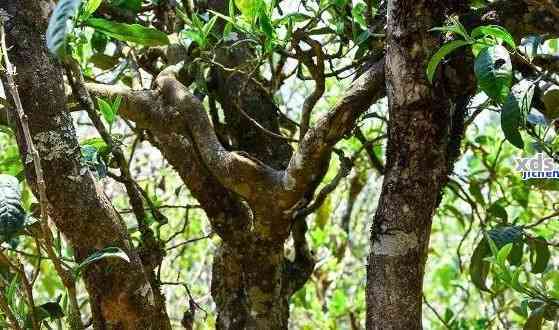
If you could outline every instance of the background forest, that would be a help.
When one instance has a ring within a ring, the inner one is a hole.
[[[36,1],[0,1],[3,94],[0,121],[0,329],[416,329],[559,329],[559,182],[559,178],[522,179],[518,159],[543,157],[558,161],[559,73],[559,2],[551,0],[467,1],[304,0],[300,1],[228,0],[82,0]]]

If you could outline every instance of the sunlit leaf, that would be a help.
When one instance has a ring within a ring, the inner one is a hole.
[[[441,47],[431,58],[428,64],[427,69],[427,75],[429,82],[432,82],[437,68],[441,61],[449,54],[455,50],[461,47],[469,44],[468,42],[460,40],[456,40],[445,44],[441,46]]]
[[[491,99],[500,104],[504,103],[509,93],[512,81],[512,66],[509,53],[503,46],[492,46],[491,47],[487,47],[480,51],[475,61],[474,69],[478,84],[481,90],[487,94]]]
[[[156,46],[169,44],[169,40],[166,34],[156,29],[147,27],[137,24],[128,24],[115,22],[100,18],[90,18],[84,23],[96,30],[118,40],[132,42],[147,46]]]

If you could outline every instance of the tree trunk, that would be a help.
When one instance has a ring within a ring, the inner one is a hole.
[[[239,251],[225,244],[221,246],[214,260],[212,283],[212,293],[218,309],[218,329],[287,329],[288,317],[288,297],[283,293],[282,286],[283,244],[271,242],[266,246],[261,242],[257,245],[249,246],[243,251]]]
[[[25,0],[2,0],[0,6],[11,17],[6,21],[7,40],[11,58],[17,70],[16,80],[34,141],[41,158],[49,205],[49,216],[71,244],[78,262],[100,249],[111,246],[123,249],[130,258],[130,263],[115,259],[99,261],[87,267],[83,273],[89,295],[94,329],[170,329],[170,323],[165,311],[164,300],[157,289],[150,285],[146,271],[128,236],[125,225],[106,197],[90,172],[80,161],[81,154],[72,119],[67,110],[63,79],[61,67],[50,57],[46,48],[44,35],[50,10],[49,1]],[[19,127],[17,139],[28,180],[33,186],[35,179],[32,163],[27,162],[27,148]]]
[[[433,88],[426,79],[425,68],[430,57],[438,45],[436,36],[427,30],[443,23],[445,9],[452,8],[452,1],[404,0],[390,0],[388,4],[386,71],[390,121],[388,129],[389,134],[386,169],[382,190],[371,233],[371,249],[369,257],[367,280],[367,329],[422,329],[422,283],[431,227],[432,218],[440,200],[441,189],[446,182],[455,152],[450,152],[453,140],[453,114],[460,115],[441,87]]]

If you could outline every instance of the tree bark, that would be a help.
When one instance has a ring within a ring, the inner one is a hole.
[[[367,286],[367,329],[421,329],[422,282],[427,254],[432,218],[440,200],[441,189],[447,181],[455,151],[450,150],[454,145],[453,115],[459,116],[456,106],[449,98],[441,86],[432,87],[426,79],[425,71],[429,58],[438,46],[437,37],[428,29],[443,24],[445,10],[456,6],[452,1],[406,0],[389,0],[388,6],[386,63],[387,93],[389,100],[389,118],[386,172],[379,202],[371,232],[371,249],[368,263]]]
[[[50,57],[46,48],[44,35],[50,10],[49,1],[25,0],[2,0],[0,6],[10,17],[6,24],[8,45],[13,47],[10,51],[12,60],[17,70],[16,82],[20,92],[34,142],[39,152],[44,173],[49,205],[49,216],[71,244],[78,263],[99,249],[111,246],[123,249],[131,259],[129,263],[115,259],[100,261],[87,267],[84,272],[85,283],[89,294],[94,329],[170,329],[170,325],[160,293],[150,285],[147,275],[127,233],[125,224],[104,194],[87,167],[80,162],[81,153],[72,120],[67,110],[63,79],[61,67]],[[33,167],[27,160],[27,147],[19,129],[17,139],[28,180],[33,185],[35,179]]]

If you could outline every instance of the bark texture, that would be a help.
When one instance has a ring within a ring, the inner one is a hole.
[[[306,244],[304,219],[295,220],[297,213],[311,202],[315,189],[326,171],[334,144],[350,132],[359,115],[366,111],[372,103],[384,94],[384,64],[381,60],[361,76],[338,104],[312,127],[287,161],[280,161],[287,151],[285,144],[276,144],[280,148],[249,148],[251,139],[246,137],[245,146],[236,150],[220,141],[215,132],[216,123],[211,123],[201,103],[177,78],[176,70],[170,69],[159,74],[156,90],[150,91],[134,91],[121,87],[93,84],[86,85],[94,95],[109,97],[121,95],[123,99],[120,114],[148,131],[150,138],[176,170],[205,210],[215,231],[223,241],[213,265],[212,292],[218,311],[217,329],[286,329],[288,321],[288,299],[305,283],[312,273],[314,262]],[[296,249],[295,260],[290,260],[284,257],[284,243],[292,233]],[[279,134],[272,106],[259,111],[268,112],[268,123],[259,119],[270,131]],[[243,134],[263,134],[247,127],[245,122],[237,128],[231,127],[243,141]],[[248,90],[245,97],[257,100],[268,96]],[[256,112],[259,102],[253,101],[253,106],[244,105],[247,112]]]
[[[449,1],[390,0],[388,4],[386,64],[387,90],[389,101],[389,118],[386,170],[381,194],[371,234],[371,249],[369,259],[367,281],[367,329],[421,329],[422,282],[427,253],[432,218],[439,202],[441,190],[447,179],[452,161],[451,149],[453,134],[453,115],[457,113],[455,104],[450,100],[441,86],[432,87],[426,79],[425,69],[432,52],[438,48],[438,39],[429,29],[442,24],[446,10],[458,5]]]
[[[62,71],[59,65],[48,55],[44,38],[50,6],[48,1],[24,0],[0,1],[0,5],[11,17],[6,23],[11,58],[17,69],[16,79],[35,144],[41,157],[49,205],[49,215],[71,244],[78,262],[100,249],[111,246],[120,247],[129,255],[130,263],[115,259],[98,262],[86,268],[84,275],[93,315],[94,329],[170,329],[170,324],[158,292],[150,284],[141,262],[129,239],[125,225],[87,168],[80,160],[80,149],[71,117],[67,111]],[[26,146],[22,135],[18,133],[18,142],[29,182],[34,182],[34,169],[27,160]]]

